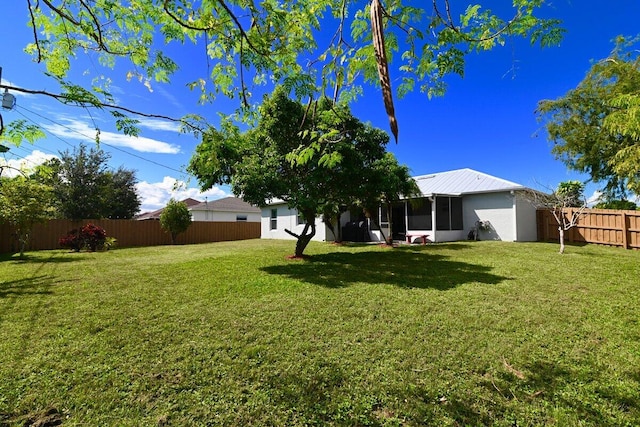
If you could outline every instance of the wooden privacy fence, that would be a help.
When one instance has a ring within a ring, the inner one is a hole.
[[[170,234],[161,229],[159,221],[155,220],[140,221],[132,220],[87,220],[75,221],[59,219],[35,225],[32,232],[28,250],[44,250],[60,248],[58,240],[69,231],[80,227],[88,223],[92,223],[105,229],[107,236],[116,238],[118,247],[151,246],[172,244]],[[177,244],[191,244],[260,238],[260,222],[226,222],[194,221],[185,233],[178,234]],[[13,229],[6,224],[0,224],[0,253],[15,252],[19,246]]]
[[[565,232],[565,241],[572,243],[588,243],[617,246],[627,249],[640,249],[640,211],[595,209],[587,209],[580,216],[576,226]],[[538,241],[559,241],[558,225],[550,210],[537,210]],[[569,216],[574,211],[568,211]]]

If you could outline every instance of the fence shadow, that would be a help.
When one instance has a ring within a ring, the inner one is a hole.
[[[261,270],[269,274],[278,275],[330,288],[337,288],[349,286],[355,283],[387,284],[405,288],[429,288],[445,290],[467,283],[497,284],[509,278],[491,273],[491,267],[450,260],[446,256],[435,254],[420,247],[409,247],[405,250],[367,251],[354,253],[340,252],[316,255],[304,260],[291,262],[286,264],[263,267]]]

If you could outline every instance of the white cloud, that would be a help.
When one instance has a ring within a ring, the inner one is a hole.
[[[12,178],[19,174],[18,170],[28,173],[33,170],[38,166],[53,158],[58,157],[51,154],[47,154],[38,150],[34,150],[32,153],[21,159],[11,159],[7,160],[3,158],[0,158],[0,166],[8,166],[9,168],[2,170],[2,176]]]
[[[601,201],[600,200],[600,199],[603,195],[602,191],[596,190],[591,196],[587,198],[587,206],[592,207]]]
[[[202,201],[209,200],[214,200],[231,195],[219,187],[215,187],[202,193],[199,189],[192,187],[188,187],[185,182],[169,176],[165,176],[161,182],[150,183],[146,181],[139,182],[136,187],[141,199],[141,212],[147,212],[156,210],[164,207],[171,198],[178,200],[183,200],[187,198],[191,198]]]
[[[595,190],[593,194],[589,197],[587,199],[587,206],[592,207],[601,201],[601,197],[604,195],[603,192],[599,191],[600,190]],[[640,206],[640,195],[637,195],[633,193],[629,193],[628,196],[627,200],[628,200],[635,203],[635,204]]]
[[[144,137],[135,137],[117,133],[104,131],[100,131],[99,137],[101,142],[116,146],[129,148],[141,152],[176,154],[180,152],[180,147],[176,145],[153,139]],[[96,129],[91,127],[85,122],[77,120],[59,117],[58,120],[66,122],[62,124],[43,125],[44,129],[52,134],[65,139],[72,139],[84,141],[95,141],[96,135]]]
[[[163,131],[180,132],[180,123],[166,120],[146,118],[137,119],[139,122],[139,126],[152,130]]]

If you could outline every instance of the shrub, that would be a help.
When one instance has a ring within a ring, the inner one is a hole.
[[[115,243],[115,239],[110,238],[107,246],[107,236],[106,232],[103,228],[90,223],[83,226],[79,229],[74,229],[68,232],[66,236],[60,237],[59,242],[60,246],[64,248],[68,248],[77,252],[83,249],[94,251],[111,247]]]
[[[78,252],[82,249],[83,243],[80,237],[78,229],[73,229],[64,236],[59,239],[59,245],[63,248],[67,248],[72,250]]]

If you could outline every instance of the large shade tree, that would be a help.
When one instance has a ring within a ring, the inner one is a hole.
[[[202,0],[146,0],[128,1],[44,0],[35,2],[23,0],[24,14],[32,40],[26,50],[37,62],[44,63],[49,74],[58,81],[60,90],[56,93],[4,85],[13,91],[37,93],[54,97],[66,103],[104,108],[112,113],[119,129],[126,133],[137,134],[136,122],[123,115],[132,111],[115,101],[108,86],[114,77],[93,80],[91,85],[81,86],[69,80],[75,57],[88,53],[99,59],[91,63],[113,67],[118,61],[125,63],[126,77],[151,87],[156,82],[169,82],[182,65],[171,54],[192,44],[203,53],[203,73],[185,84],[199,92],[202,103],[212,101],[221,94],[240,101],[244,107],[252,107],[251,94],[260,91],[263,85],[282,85],[294,91],[299,98],[328,96],[347,100],[361,93],[364,84],[380,85],[394,135],[396,130],[393,96],[419,90],[430,96],[443,94],[445,87],[445,76],[453,74],[463,75],[466,54],[493,49],[513,37],[524,37],[543,46],[559,43],[563,31],[557,20],[539,18],[545,0],[516,0],[496,6],[497,12],[476,4],[438,0],[423,3],[400,0],[361,2],[350,0]],[[197,119],[191,116],[183,121],[191,129]],[[32,131],[21,122],[23,133]]]
[[[629,190],[640,195],[640,54],[636,42],[620,38],[610,56],[593,64],[587,75],[577,87],[558,99],[540,101],[538,112],[541,118],[546,121],[546,127],[549,137],[555,144],[551,151],[570,168],[590,175],[592,181],[603,184],[606,199],[614,200],[619,198],[624,199]]]
[[[98,219],[102,218],[119,219],[130,219],[138,212],[140,205],[140,200],[135,187],[137,182],[134,171],[121,167],[115,170],[110,169],[108,162],[110,155],[98,147],[88,147],[82,144],[72,151],[67,150],[61,154],[60,158],[53,159],[39,171],[41,178],[52,187],[60,217],[76,220],[81,219]]]
[[[279,86],[271,97],[266,97],[260,109],[260,118],[256,127],[244,132],[229,124],[224,127],[224,132],[210,131],[197,148],[189,167],[190,171],[196,175],[204,190],[216,184],[230,184],[234,193],[254,205],[265,205],[268,201],[279,199],[298,211],[305,222],[302,233],[286,230],[297,239],[295,256],[302,256],[305,248],[316,232],[316,216],[327,211],[326,207],[347,205],[357,198],[363,180],[369,178],[375,163],[383,158],[389,137],[385,132],[362,123],[351,115],[347,107],[324,97],[309,107],[289,98],[286,90]]]

